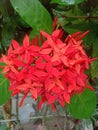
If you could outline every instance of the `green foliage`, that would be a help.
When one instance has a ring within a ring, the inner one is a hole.
[[[91,65],[91,73],[92,79],[96,77],[98,77],[98,35],[97,38],[96,37],[93,43],[92,52],[92,57],[96,57],[96,59]]]
[[[2,70],[0,67],[0,105],[5,104],[7,102],[11,95],[11,92],[9,90],[9,84],[10,86],[8,79],[4,77],[3,73],[2,75]],[[1,67],[5,66],[5,64],[1,62],[0,61],[0,65]]]
[[[9,89],[9,81],[5,78],[3,74],[0,73],[0,105],[5,104],[7,102],[11,95],[11,91],[10,93],[8,89]]]
[[[14,23],[13,19],[12,19],[8,16],[4,17],[3,26],[4,24],[4,26],[2,30],[2,43],[5,48],[8,48],[10,44],[12,39],[14,36],[16,24]],[[12,27],[12,25],[13,25],[13,26]]]
[[[21,0],[23,1],[18,0],[14,1],[16,0],[11,0],[11,3],[14,8],[19,14],[25,22],[29,25],[35,30],[34,32],[34,34],[36,30],[36,34],[39,34],[39,32],[41,29],[49,33],[51,33],[52,29],[52,21],[51,17],[49,13],[44,7],[38,0],[34,1],[36,0],[27,0],[29,1],[25,0]]]
[[[79,95],[78,94],[73,96],[71,99],[71,103],[68,105],[67,106],[67,107],[69,111],[73,116],[74,117],[80,119],[85,118],[89,118],[93,113],[96,107],[96,96],[94,91],[87,89],[85,89],[83,93]]]

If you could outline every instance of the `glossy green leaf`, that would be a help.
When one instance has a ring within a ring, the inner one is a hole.
[[[11,95],[11,91],[10,93],[8,89],[9,89],[9,81],[3,76],[4,75],[0,73],[0,105],[5,104],[7,102]]]
[[[32,27],[32,28],[38,32],[38,31],[42,29],[43,30],[49,33],[51,33],[52,29],[52,19],[49,13],[43,5],[37,0],[10,0],[13,7],[16,11],[26,23]]]
[[[67,104],[67,107],[68,109],[71,114],[76,118],[80,119],[85,118],[89,118],[93,113],[96,107],[96,96],[94,91],[87,89],[86,89],[81,93],[83,94],[77,94],[73,96],[72,95],[71,102],[68,106]]]
[[[86,0],[51,0],[51,3],[63,4],[67,5],[71,5],[78,4],[85,1]]]

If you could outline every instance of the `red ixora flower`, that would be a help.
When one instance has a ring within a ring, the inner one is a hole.
[[[89,64],[94,60],[90,59],[87,55],[82,44],[82,37],[83,37],[89,32],[87,31],[82,34],[79,32],[76,33],[71,35],[68,35],[66,39],[62,41],[63,33],[62,29],[57,29],[59,30],[52,31],[54,32],[50,35],[45,32],[41,30],[40,32],[42,36],[46,38],[43,42],[42,46],[37,46],[38,44],[38,40],[34,39],[30,43],[28,35],[24,36],[23,44],[21,47],[18,42],[14,40],[12,40],[12,44],[10,46],[8,50],[8,54],[6,55],[2,54],[1,62],[5,63],[2,73],[6,74],[5,75],[9,80],[10,81],[10,85],[9,90],[12,91],[13,96],[20,93],[23,93],[24,95],[20,103],[21,106],[28,93],[31,93],[32,98],[36,100],[40,97],[40,100],[38,108],[39,110],[44,102],[51,105],[54,111],[56,110],[55,103],[59,101],[60,105],[64,107],[66,103],[70,104],[70,100],[71,96],[77,93],[83,93],[81,92],[86,88],[93,90],[93,88],[92,87],[87,85],[88,81],[88,77],[85,73],[85,70],[89,68]],[[35,42],[36,45],[34,45]]]

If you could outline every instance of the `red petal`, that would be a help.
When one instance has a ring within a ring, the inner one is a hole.
[[[42,60],[42,58],[39,58],[36,62],[36,68],[40,69],[44,69],[46,64],[46,62],[45,64]]]
[[[20,93],[20,90],[16,89],[12,92],[12,96],[14,96]]]
[[[40,52],[40,54],[50,54],[50,53],[52,50],[52,48],[45,48],[47,49],[42,49]]]
[[[76,64],[75,67],[76,70],[79,75],[81,68],[80,64]]]
[[[66,101],[69,105],[70,101],[70,95],[68,93],[64,92],[63,97],[64,95],[65,103]]]
[[[55,82],[54,82],[49,78],[48,77],[45,81],[45,89],[49,91],[55,86]]]
[[[73,85],[69,85],[68,88],[68,92],[70,93],[76,90],[77,88],[77,86]]]
[[[52,34],[52,37],[57,38],[59,38],[59,36],[62,31],[61,29],[57,29],[59,30],[55,30]]]
[[[3,54],[2,55],[2,59],[5,64],[10,64],[10,61],[9,61],[7,56]]]
[[[52,68],[52,65],[50,61],[49,63],[46,64],[46,70],[49,74]]]
[[[58,54],[54,54],[52,58],[51,59],[52,63],[53,62],[59,61],[59,55]]]
[[[47,103],[50,104],[54,103],[56,99],[56,96],[53,96],[47,93],[46,92],[46,97],[48,101]]]
[[[36,75],[38,77],[46,76],[48,74],[45,72],[40,70],[36,70],[34,73],[34,75]]]
[[[55,43],[51,37],[48,37],[47,42],[47,44],[51,46],[52,48],[53,50],[54,48],[54,51],[59,53],[59,50],[55,44]]]
[[[86,81],[86,78],[84,77],[79,77],[78,75],[76,82],[77,80],[77,84],[80,86],[85,86],[85,83],[84,78]]]
[[[8,66],[5,66],[3,70],[2,69],[2,73],[5,73],[9,71],[10,70]]]
[[[24,83],[25,84],[19,85],[17,87],[18,90],[23,90],[24,91],[28,89],[29,89],[29,85]]]
[[[9,69],[11,69],[11,71],[17,74],[18,73],[17,68],[16,70],[14,66],[13,66]]]
[[[28,52],[26,52],[24,56],[24,59],[25,63],[29,63],[30,61],[30,53]]]
[[[52,29],[53,31],[56,27],[57,23],[57,17],[55,17],[53,23],[53,29]]]
[[[73,38],[74,38],[79,35],[81,34],[81,32],[77,32],[71,35]]]
[[[21,107],[24,101],[24,100],[27,96],[28,92],[26,93],[25,93],[19,104],[19,107]]]
[[[43,84],[35,82],[32,84],[33,87],[37,87],[41,86],[42,88]]]
[[[46,100],[45,96],[44,98],[43,96],[38,105],[38,110],[40,110],[42,106],[42,105]]]
[[[15,59],[13,60],[14,66],[15,64],[18,68],[19,67],[26,65],[21,61],[17,59]]]
[[[64,97],[62,96],[61,95],[58,99],[58,100],[62,107],[66,106],[65,105]]]
[[[93,87],[86,85],[86,89],[87,88],[91,90],[95,90]]]
[[[78,37],[74,39],[76,39],[76,41],[80,40],[86,35],[89,33],[89,30],[85,32]]]
[[[8,55],[10,55],[13,51],[11,44],[8,50]]]
[[[35,52],[39,51],[40,49],[40,47],[38,46],[33,45],[29,47],[31,48],[30,49]]]
[[[63,90],[64,90],[64,86],[63,85],[59,79],[56,79],[55,82],[58,86],[59,87]]]
[[[32,39],[32,44],[35,45],[39,45],[39,40],[37,35],[36,37]]]
[[[45,32],[41,30],[40,31],[40,32],[43,36],[47,38],[47,37],[51,36]]]
[[[57,47],[61,49],[65,47],[67,45],[64,43],[59,39],[57,39],[56,43],[57,41]]]
[[[51,73],[53,75],[56,77],[59,77],[61,73],[56,69],[58,68],[52,68]]]
[[[19,43],[15,40],[12,40],[12,44],[15,50],[16,49],[20,47]]]
[[[57,94],[61,93],[62,89],[58,87],[54,87],[52,90],[53,93]]]
[[[14,54],[20,54],[24,52],[24,48],[23,47],[19,47],[21,48],[18,48],[14,50]]]
[[[26,47],[28,47],[30,45],[29,40],[29,39],[28,35],[25,35],[23,42],[23,46]]]
[[[32,95],[32,97],[36,99],[37,97],[37,90],[35,88],[31,88],[33,89],[30,89],[30,91]]]
[[[55,104],[51,104],[53,111],[56,112],[56,108]]]
[[[68,67],[69,65],[68,64],[67,57],[63,56],[60,57],[61,61],[65,64],[64,65]]]

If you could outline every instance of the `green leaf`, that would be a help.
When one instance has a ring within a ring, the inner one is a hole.
[[[91,67],[91,72],[92,78],[98,77],[98,36],[97,37],[93,43],[92,53],[92,57],[93,57],[97,58],[96,60],[92,62]]]
[[[70,113],[76,118],[80,119],[85,118],[89,118],[93,113],[96,107],[96,96],[94,91],[87,89],[86,89],[81,93],[83,94],[77,94],[71,97],[71,103],[67,105],[67,107]]]
[[[11,91],[10,93],[8,89],[9,89],[9,81],[3,76],[4,75],[0,73],[0,105],[1,105],[7,102],[11,95]]]
[[[64,26],[65,31],[66,30],[73,29],[83,31],[91,30],[89,31],[95,34],[93,35],[96,35],[95,31],[96,33],[98,30],[98,23],[94,22],[89,22],[91,23],[85,22],[80,22],[77,24],[70,25],[68,26]],[[73,33],[73,32],[72,31],[72,33]]]
[[[86,0],[51,0],[51,3],[55,3],[59,4],[70,5],[78,4],[84,2]]]
[[[38,31],[42,29],[43,30],[49,33],[53,32],[52,31],[52,19],[49,13],[43,5],[37,0],[20,0],[22,1],[18,0],[10,0],[11,3],[14,9],[16,10],[23,20],[35,30],[38,32]]]
[[[0,62],[0,66],[5,66],[6,64],[4,62]],[[1,69],[1,68],[0,67],[0,69]]]
[[[39,36],[40,32],[39,31],[37,32],[36,30],[32,30],[29,35],[30,40],[32,40],[32,38],[36,37],[34,36]]]
[[[7,9],[6,8],[5,1],[0,0],[0,11],[4,17],[7,13]]]
[[[12,40],[14,36],[16,25],[14,21],[13,22],[13,18],[12,20],[9,16],[5,16],[3,19],[3,23],[2,34],[2,46],[5,48],[10,46],[8,45],[10,45]]]

